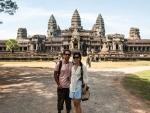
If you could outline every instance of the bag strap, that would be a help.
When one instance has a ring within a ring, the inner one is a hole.
[[[62,64],[62,60],[60,60],[59,62],[58,75],[59,78],[61,70]]]
[[[80,62],[81,70],[81,76],[80,80],[82,81],[82,86],[84,84],[83,79],[83,66],[82,62]]]
[[[54,71],[54,77],[57,84],[59,85],[59,78],[61,70],[62,65],[62,61],[60,60],[58,63],[57,61],[58,65],[58,70],[56,71]],[[57,64],[56,63],[56,65],[57,65]]]

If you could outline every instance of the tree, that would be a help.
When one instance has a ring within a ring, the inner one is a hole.
[[[7,51],[11,51],[12,53],[19,48],[19,46],[16,40],[14,39],[10,39],[6,41],[6,49]]]
[[[2,12],[10,14],[8,15],[13,15],[16,11],[18,8],[17,4],[15,4],[17,3],[12,1],[12,0],[0,0],[0,14]]]
[[[15,4],[17,3],[11,0],[0,0],[0,13],[5,12],[3,13],[8,13],[9,15],[13,15],[16,11],[18,8],[17,4]],[[0,21],[0,24],[4,23]]]

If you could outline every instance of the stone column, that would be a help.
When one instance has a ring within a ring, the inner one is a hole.
[[[69,43],[69,49],[71,49],[72,51],[73,47],[73,38],[71,38],[71,41]],[[66,49],[66,46],[65,47]]]
[[[128,51],[132,51],[130,45]]]
[[[38,49],[38,43],[36,43],[36,52]]]
[[[27,46],[27,51],[29,51],[29,46]]]
[[[119,51],[122,51],[122,44],[117,45],[119,46]]]
[[[38,44],[38,50],[41,51],[41,44]]]
[[[138,51],[138,47],[136,47],[136,51]]]
[[[111,44],[110,50],[113,50],[113,45]]]
[[[71,43],[71,47],[69,48],[74,49],[74,45],[72,40]]]
[[[146,51],[148,52],[149,49],[147,45],[146,49],[147,47]]]
[[[119,44],[119,50],[122,51],[123,51],[123,45],[121,44]]]
[[[139,47],[137,47],[137,51],[139,51]]]
[[[116,50],[116,45],[113,41],[113,50]]]
[[[31,44],[30,49],[32,52],[34,49],[34,44]]]
[[[22,48],[22,51],[24,51],[24,47],[20,47]]]
[[[80,40],[78,40],[78,50],[80,50]]]
[[[123,44],[119,45],[121,46],[121,51],[123,51]]]

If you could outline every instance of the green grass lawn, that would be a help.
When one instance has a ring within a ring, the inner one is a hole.
[[[131,94],[135,95],[144,99],[150,102],[150,70],[146,71],[140,72],[133,74],[128,74],[128,75],[124,77],[123,82],[123,86],[128,90],[130,90],[128,91],[132,93]]]
[[[150,61],[130,61],[126,62],[128,61],[124,62],[120,61],[121,62],[118,62],[104,61],[106,62],[101,61],[103,62],[93,62],[91,63],[91,67],[95,69],[106,69],[110,68],[108,69],[121,68],[129,67],[142,66],[150,66]]]

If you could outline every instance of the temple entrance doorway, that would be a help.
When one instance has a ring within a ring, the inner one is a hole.
[[[76,38],[73,42],[73,49],[77,50],[78,48],[78,42]]]

